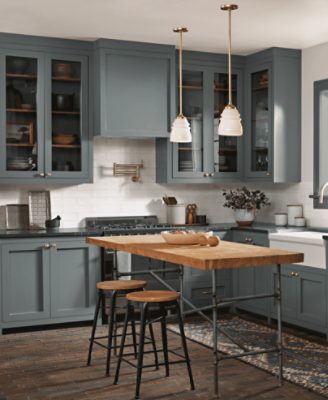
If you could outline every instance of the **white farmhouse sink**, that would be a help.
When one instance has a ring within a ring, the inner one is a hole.
[[[304,262],[298,264],[322,269],[326,269],[325,243],[323,237],[327,235],[327,232],[308,231],[292,232],[285,231],[283,232],[273,233],[269,234],[270,248],[293,251],[304,253]]]

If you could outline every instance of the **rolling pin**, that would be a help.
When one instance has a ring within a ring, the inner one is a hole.
[[[200,234],[198,243],[202,246],[207,246],[214,247],[218,245],[219,245],[220,241],[219,237],[215,236],[201,235]]]

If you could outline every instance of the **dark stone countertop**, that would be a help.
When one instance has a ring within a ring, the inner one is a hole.
[[[51,229],[42,229],[38,230],[34,229],[18,230],[0,230],[0,239],[25,238],[50,237],[75,237],[98,236],[102,236],[102,231],[94,229],[78,228],[53,228]]]
[[[50,237],[75,237],[98,236],[102,236],[103,232],[102,230],[82,228],[53,228],[55,229],[33,230],[0,230],[0,239],[25,238]],[[285,227],[278,227],[273,224],[258,222],[249,227],[240,227],[233,223],[213,223],[203,226],[189,227],[186,229],[210,231],[220,231],[239,230],[244,231],[244,230],[263,233],[271,233],[279,231],[301,231],[307,228]],[[128,231],[114,231],[113,235],[130,233]],[[328,240],[328,234],[323,238]],[[179,229],[178,226],[172,229]],[[311,228],[313,231],[315,228]]]

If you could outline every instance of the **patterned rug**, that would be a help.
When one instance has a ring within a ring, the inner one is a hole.
[[[309,341],[283,332],[284,360],[284,379],[303,387],[328,398],[328,346]],[[250,351],[271,348],[276,345],[276,331],[266,326],[245,320],[235,316],[234,318],[220,321],[220,325],[225,331],[228,334]],[[187,338],[211,348],[213,347],[212,334],[212,325],[206,322],[198,322],[196,323],[185,323],[185,333]],[[260,355],[243,357],[240,360],[260,368],[273,374],[277,374],[277,353],[267,353]],[[238,346],[231,342],[223,335],[219,333],[218,346],[220,352],[227,354],[234,354],[242,352]],[[174,324],[170,324],[169,328],[174,332],[178,332],[178,326]]]

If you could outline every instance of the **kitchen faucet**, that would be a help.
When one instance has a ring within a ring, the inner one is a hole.
[[[320,189],[319,198],[319,203],[322,204],[323,202],[325,189],[328,187],[328,182],[327,182],[323,184]]]

